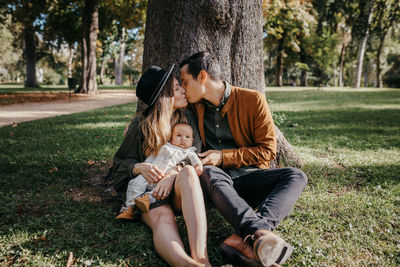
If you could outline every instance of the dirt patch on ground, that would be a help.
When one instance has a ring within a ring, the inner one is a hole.
[[[75,94],[70,94],[66,92],[56,92],[52,93],[24,93],[4,94],[0,94],[0,105],[4,105],[24,103],[39,102],[47,102],[59,100],[77,100],[82,97],[82,96]]]
[[[77,201],[81,201],[96,202],[101,203],[106,206],[116,209],[116,207],[120,208],[121,201],[116,192],[115,191],[106,193],[103,191],[112,185],[109,183],[105,182],[105,178],[112,163],[111,159],[110,161],[92,162],[88,167],[86,177],[79,186],[70,188],[66,194],[70,196],[73,200]]]

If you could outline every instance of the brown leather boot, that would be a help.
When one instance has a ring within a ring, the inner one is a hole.
[[[223,254],[234,262],[242,265],[240,266],[246,266],[257,267],[262,266],[257,260],[255,255],[251,246],[245,243],[241,237],[235,234],[233,234],[226,239],[219,247],[219,248]]]
[[[285,262],[293,251],[293,247],[287,243],[281,238],[272,232],[268,230],[257,230],[254,235],[250,236],[253,241],[254,239],[253,247],[254,253],[258,261],[264,266],[270,266],[274,264],[274,263],[281,264]]]
[[[137,198],[134,200],[136,205],[142,212],[147,213],[149,212],[150,203],[150,199],[148,194],[147,193],[141,196],[142,197]]]
[[[134,218],[134,209],[132,207],[128,207],[128,208],[115,217],[116,219],[133,220]]]

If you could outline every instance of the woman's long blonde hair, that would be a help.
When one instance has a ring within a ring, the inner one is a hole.
[[[147,116],[140,114],[143,118],[141,120],[141,127],[144,137],[143,147],[142,148],[145,156],[156,155],[158,154],[162,146],[166,144],[170,139],[172,126],[181,121],[187,121],[181,109],[174,112],[174,99],[173,76],[171,75],[164,86],[161,92]]]

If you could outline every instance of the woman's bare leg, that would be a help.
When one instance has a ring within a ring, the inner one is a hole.
[[[153,243],[158,254],[171,266],[205,266],[200,264],[193,259],[185,252],[182,240],[179,235],[174,213],[169,205],[163,205],[156,208],[152,209],[147,213],[142,214],[142,219],[151,229],[153,233]]]
[[[205,208],[203,196],[198,176],[192,166],[185,166],[178,175],[175,181],[174,190],[174,207],[182,211],[186,224],[188,232],[189,242],[192,257],[198,262],[210,266],[207,251],[207,224]]]

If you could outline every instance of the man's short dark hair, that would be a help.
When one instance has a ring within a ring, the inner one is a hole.
[[[201,70],[205,70],[211,78],[211,79],[216,80],[220,80],[221,78],[221,68],[217,58],[212,54],[208,52],[204,51],[195,54],[183,60],[180,64],[181,69],[184,65],[188,64],[188,73],[190,74],[196,79]]]

